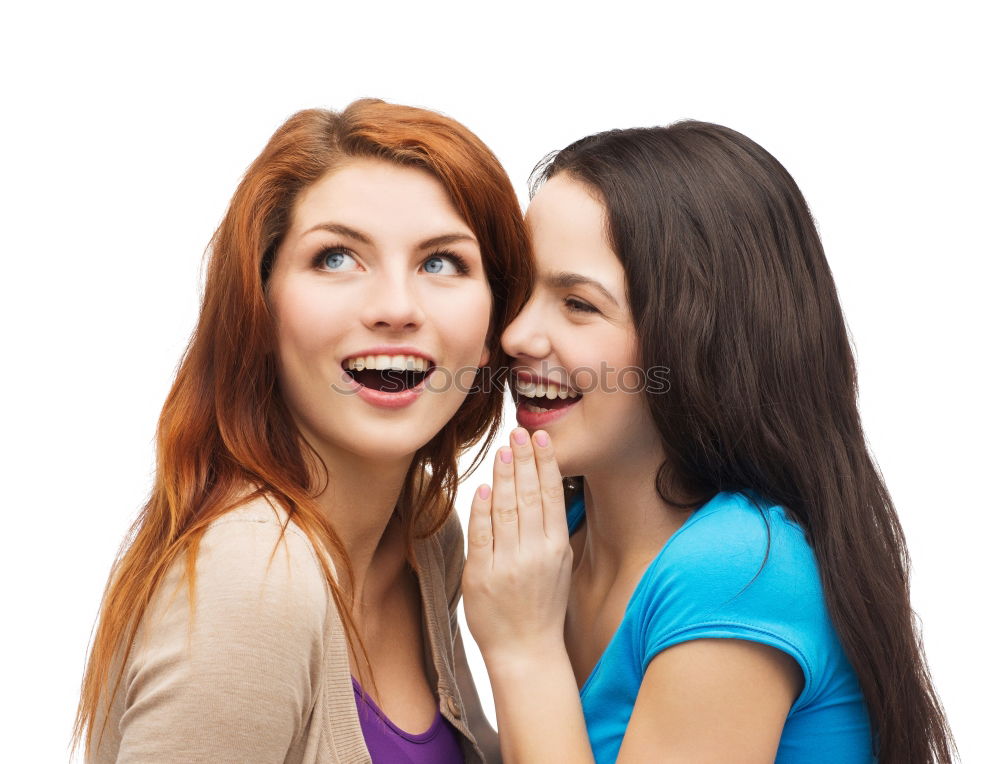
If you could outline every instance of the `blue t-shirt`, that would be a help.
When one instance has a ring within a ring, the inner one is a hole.
[[[629,601],[622,622],[580,692],[591,746],[598,764],[615,762],[646,668],[659,652],[676,644],[700,638],[738,638],[772,646],[794,657],[804,674],[804,688],[792,706],[785,723],[775,761],[782,764],[803,762],[849,764],[873,761],[868,715],[856,676],[845,655],[825,607],[816,559],[800,527],[779,506],[755,505],[744,494],[720,493],[692,514],[669,539],[645,571]],[[571,535],[585,519],[582,495],[567,510]]]

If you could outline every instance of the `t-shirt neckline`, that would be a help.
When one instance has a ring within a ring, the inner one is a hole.
[[[642,588],[655,563],[664,555],[674,539],[675,539],[693,523],[696,517],[704,516],[703,511],[715,503],[723,496],[725,492],[719,492],[700,507],[689,514],[680,527],[666,539],[662,547],[647,565],[630,595],[621,620],[591,670],[579,692],[580,698],[584,696],[595,679],[604,660],[610,649],[618,637],[633,608],[637,594]],[[578,523],[571,533],[579,529],[585,521],[585,511],[582,491],[567,509],[567,515],[574,519],[578,519]]]

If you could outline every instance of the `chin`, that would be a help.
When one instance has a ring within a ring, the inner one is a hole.
[[[374,461],[396,461],[412,457],[418,450],[430,442],[431,438],[424,439],[404,438],[399,438],[399,429],[398,427],[387,437],[367,437],[363,439],[352,440],[349,444],[344,444],[345,448],[360,457]]]
[[[373,426],[371,422],[359,422],[342,421],[335,431],[320,427],[311,428],[313,436],[309,439],[325,445],[320,450],[333,458],[339,453],[348,459],[360,459],[374,464],[398,462],[412,458],[415,453],[433,439],[437,432],[415,432],[398,423],[384,423],[380,426]]]
[[[553,438],[552,440],[556,455],[556,459],[560,472],[563,477],[570,477],[583,474],[580,470],[579,460],[574,458],[574,456],[567,448],[565,453],[560,453],[559,443],[557,439]]]
[[[607,453],[595,453],[580,448],[583,444],[577,439],[568,438],[563,440],[565,447],[560,449],[561,442],[559,438],[551,436],[555,450],[557,463],[561,474],[564,478],[573,477],[585,477],[592,472],[595,466],[607,465],[610,457]]]

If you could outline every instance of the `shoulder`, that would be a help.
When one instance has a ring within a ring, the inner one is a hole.
[[[738,638],[773,646],[793,656],[804,670],[808,683],[815,655],[830,631],[816,559],[803,533],[782,508],[753,500],[741,494],[721,493],[694,513],[658,554],[641,583],[637,605],[641,610],[643,662],[645,666],[662,649],[698,638]]]
[[[143,617],[129,656],[123,691],[124,712],[118,723],[121,731],[120,759],[149,761],[240,760],[281,760],[306,721],[323,676],[329,619],[328,590],[316,556],[305,534],[264,499],[256,499],[224,514],[207,527],[190,560],[183,552],[165,575]]]
[[[827,607],[817,558],[804,533],[783,508],[740,495],[722,493],[696,512],[665,546],[650,568],[638,606],[637,648],[644,669],[657,654],[670,647],[693,640],[734,638],[760,643],[787,653],[799,664],[806,682],[793,711],[836,689],[851,672]]]
[[[278,504],[261,497],[232,510],[211,523],[197,544],[193,566],[189,566],[185,552],[176,560],[159,587],[146,617],[147,627],[162,620],[178,626],[190,616],[192,629],[217,628],[226,623],[242,623],[249,631],[255,623],[262,629],[279,627],[284,631],[314,632],[322,629],[328,606],[328,586],[315,549],[302,530],[291,521]]]
[[[253,500],[227,513],[210,524],[201,541],[198,552],[198,568],[207,572],[229,571],[242,573],[247,582],[268,580],[277,583],[284,580],[293,585],[299,597],[325,600],[327,585],[317,551],[305,533],[289,518],[280,505],[264,497]]]
[[[665,578],[673,583],[687,583],[732,596],[751,585],[788,587],[790,583],[801,580],[818,582],[818,570],[813,552],[801,528],[790,519],[782,507],[755,500],[740,493],[720,493],[694,513],[667,543],[651,567],[652,578]]]

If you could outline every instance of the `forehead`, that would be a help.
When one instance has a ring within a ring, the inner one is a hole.
[[[403,166],[377,159],[354,159],[333,169],[305,190],[296,202],[293,213],[292,232],[304,230],[317,224],[331,221],[366,230],[376,236],[380,233],[405,232],[417,236],[438,233],[442,229],[472,233],[455,208],[441,182],[429,172],[419,168]]]
[[[610,287],[624,287],[624,271],[608,241],[605,206],[588,187],[562,173],[548,180],[536,193],[528,208],[526,219],[539,269],[543,272],[567,271],[576,272],[600,280]]]

